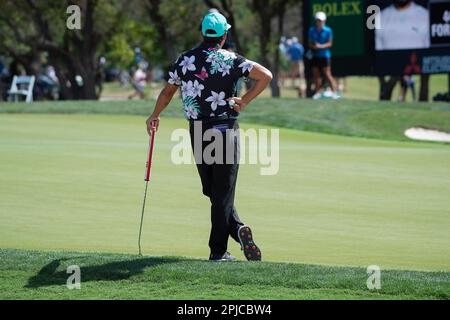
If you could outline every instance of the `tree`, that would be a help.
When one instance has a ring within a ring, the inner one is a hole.
[[[389,101],[391,100],[393,91],[397,83],[400,81],[401,77],[397,76],[392,76],[386,79],[386,77],[384,76],[379,76],[378,79],[379,79],[380,87],[379,99],[381,100],[385,100]]]
[[[421,86],[420,84],[419,101],[422,102],[427,102],[429,99],[429,74],[421,74],[420,78]]]
[[[161,10],[162,0],[146,0],[146,7],[148,15],[149,16],[157,31],[157,38],[159,43],[164,47],[166,55],[170,61],[174,61],[177,55],[176,51],[173,45],[173,40],[169,33],[167,28],[169,20],[164,17]]]
[[[385,76],[379,76],[380,89],[379,98],[381,100],[390,101],[392,98],[393,91],[395,87],[401,80],[401,76],[391,76],[387,78],[387,80]],[[419,101],[423,102],[427,102],[429,99],[429,74],[421,74],[420,77]]]
[[[278,78],[280,59],[278,44],[283,33],[284,23],[284,16],[288,5],[295,3],[289,0],[253,0],[251,6],[258,16],[260,25],[259,37],[260,47],[260,56],[262,63],[272,71],[273,77],[271,84],[272,97],[280,97],[280,89],[278,83]],[[277,28],[275,34],[273,33],[272,26],[272,19],[277,18]]]
[[[203,2],[196,0],[145,0],[144,7],[151,24],[156,31],[156,43],[160,45],[161,54],[159,62],[166,66],[176,60],[180,53],[196,45],[200,40],[200,28],[201,20],[207,9]]]
[[[33,67],[44,52],[47,56],[50,64],[54,66],[60,81],[62,98],[67,99],[98,99],[102,81],[100,74],[98,50],[105,40],[113,35],[123,16],[122,1],[116,0],[87,0],[69,1],[49,0],[45,1],[29,0],[3,0],[0,5],[0,13],[1,29],[8,31],[0,46],[0,51],[5,52],[23,64],[28,73],[37,74],[39,67]],[[71,30],[66,27],[66,21],[68,17],[66,10],[69,5],[77,5],[81,8],[82,16],[82,30]],[[12,42],[7,40],[8,35],[14,35]],[[80,75],[83,81],[82,85],[76,80]]]

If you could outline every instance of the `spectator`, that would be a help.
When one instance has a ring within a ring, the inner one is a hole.
[[[280,39],[279,48],[280,52],[286,55],[287,49],[287,40],[285,36],[282,36]]]
[[[44,99],[59,100],[59,80],[56,74],[55,68],[49,64],[45,69],[41,69],[37,77],[35,88],[35,95],[36,99]]]
[[[147,81],[147,76],[141,66],[139,66],[137,70],[134,73],[132,79],[132,85],[135,91],[128,97],[128,99],[132,99],[137,96],[141,99],[145,99],[145,89]]]
[[[323,12],[317,12],[315,16],[315,25],[310,28],[309,33],[309,46],[312,51],[313,57],[311,62],[315,87],[315,93],[314,98],[316,99],[321,96],[320,91],[322,86],[321,81],[321,73],[323,73],[331,88],[332,92],[332,97],[336,99],[340,97],[337,93],[337,86],[331,72],[331,53],[330,48],[332,47],[333,37],[332,29],[326,26],[326,14]]]
[[[304,56],[304,49],[303,45],[299,43],[298,38],[294,37],[293,36],[291,44],[287,49],[287,54],[290,59],[290,76],[293,82],[294,87],[295,85],[295,81],[298,77],[301,80],[298,86],[299,96],[304,98],[305,92],[305,88],[301,81],[305,79],[304,72],[304,64],[303,60]]]
[[[414,79],[412,75],[404,75],[400,81],[401,83],[401,92],[399,100],[401,102],[405,102],[408,89],[409,88],[411,89],[412,97],[413,101],[416,101],[415,83]]]

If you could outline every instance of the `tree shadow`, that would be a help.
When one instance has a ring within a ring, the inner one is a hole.
[[[138,258],[129,260],[117,261],[96,265],[84,266],[80,266],[81,274],[81,282],[96,281],[111,281],[124,280],[136,275],[142,274],[146,268],[151,268],[163,264],[175,263],[183,260],[174,258],[150,257],[148,258]],[[63,261],[72,260],[74,258],[62,258],[60,259],[56,259],[41,268],[41,270],[35,275],[29,278],[25,288],[36,288],[46,286],[66,284],[67,279],[70,275],[65,270],[57,271]]]

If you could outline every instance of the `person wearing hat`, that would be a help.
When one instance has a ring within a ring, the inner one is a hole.
[[[323,73],[330,86],[333,93],[333,98],[338,98],[337,90],[337,86],[331,72],[331,53],[330,48],[332,47],[333,39],[333,33],[331,28],[326,25],[326,14],[323,12],[317,12],[315,15],[315,25],[310,28],[309,33],[309,46],[313,53],[313,57],[311,62],[314,82],[315,86],[315,98],[320,94],[320,90],[322,86],[321,81],[321,73]]]
[[[160,121],[160,115],[170,102],[180,86],[185,116],[189,122],[192,147],[204,194],[211,200],[211,228],[209,240],[210,255],[209,259],[215,261],[231,261],[236,259],[227,252],[229,236],[239,243],[248,261],[261,261],[261,251],[254,241],[251,229],[240,220],[234,204],[235,191],[239,164],[239,137],[231,134],[239,129],[237,118],[248,106],[267,86],[272,78],[271,72],[266,68],[235,53],[222,49],[227,37],[227,32],[231,27],[224,16],[217,12],[210,12],[203,18],[201,31],[203,38],[202,43],[196,47],[183,53],[171,66],[166,77],[167,83],[159,95],[153,112],[146,122],[149,135],[152,127],[158,128]],[[253,78],[254,85],[241,97],[236,96],[236,84],[241,77]],[[211,148],[212,141],[220,138],[224,142],[221,148],[214,149],[214,161],[205,158]],[[214,137],[207,141],[202,137],[207,133]]]

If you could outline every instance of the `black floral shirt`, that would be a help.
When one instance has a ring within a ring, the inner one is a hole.
[[[210,47],[205,44],[201,45],[184,53],[172,64],[166,77],[167,82],[181,87],[182,99],[185,115],[187,119],[199,120],[206,119],[228,115],[236,117],[238,113],[230,108],[226,99],[237,95],[237,83],[239,78],[248,76],[255,63],[235,53],[215,47]]]

